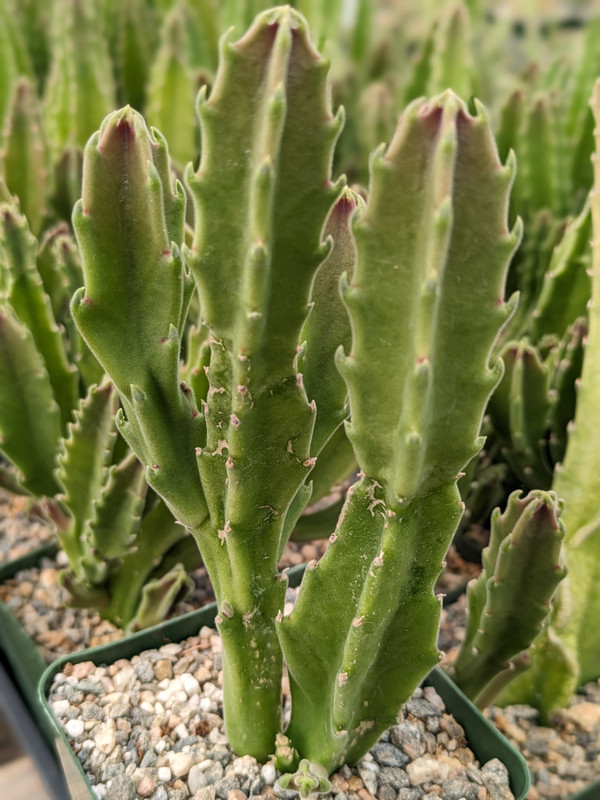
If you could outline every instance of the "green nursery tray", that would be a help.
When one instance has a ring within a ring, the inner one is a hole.
[[[83,651],[61,659],[53,664],[45,671],[39,686],[40,702],[45,709],[54,732],[55,744],[70,792],[71,800],[94,800],[95,796],[87,778],[61,727],[52,713],[47,697],[55,675],[69,662],[91,661],[98,665],[111,663],[121,658],[130,658],[143,650],[157,648],[167,643],[176,642],[196,634],[202,626],[213,626],[216,613],[216,603],[202,609],[189,613],[177,619],[168,621],[159,626],[132,635],[122,640]],[[436,668],[428,677],[424,683],[434,686],[445,702],[448,709],[465,730],[470,746],[481,763],[497,757],[508,767],[512,792],[517,800],[525,800],[530,784],[529,772],[524,758],[496,729],[464,695],[445,673]],[[300,575],[292,575],[298,581]]]
[[[27,707],[49,742],[53,741],[52,731],[49,727],[47,717],[39,703],[37,691],[39,681],[47,665],[34,641],[4,603],[0,602],[0,650],[14,682],[18,686]],[[38,565],[42,558],[54,556],[58,549],[57,544],[49,544],[38,548],[19,558],[0,565],[0,584],[15,576],[20,571]]]

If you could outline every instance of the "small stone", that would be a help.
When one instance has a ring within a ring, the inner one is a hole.
[[[399,748],[411,759],[415,759],[425,754],[426,750],[425,734],[417,725],[409,722],[403,722],[391,728],[391,740],[392,744]]]
[[[505,800],[511,796],[509,788],[509,776],[507,767],[498,759],[495,758],[489,761],[483,766],[481,771],[484,784],[488,791],[490,796],[490,800]]]
[[[422,794],[419,789],[415,788],[401,788],[398,794],[398,800],[420,800]]]
[[[372,747],[371,751],[378,764],[389,767],[402,767],[409,762],[409,757],[397,747],[390,743],[378,743]]]
[[[125,774],[121,774],[111,779],[107,785],[107,797],[110,797],[110,800],[136,800],[136,788],[131,778]]]
[[[440,708],[427,700],[420,698],[410,698],[406,704],[406,711],[422,721],[431,716],[438,717],[440,716]]]
[[[360,777],[356,775],[352,775],[348,780],[348,788],[350,792],[356,792],[360,789],[364,787],[364,783]]]
[[[442,783],[449,778],[450,770],[448,765],[435,759],[429,755],[425,755],[406,765],[406,771],[412,786],[418,786],[427,783]]]
[[[151,682],[154,678],[154,672],[151,665],[146,661],[139,661],[134,667],[137,678],[143,683],[147,683]]]
[[[210,785],[198,789],[193,795],[193,800],[216,800],[216,789],[214,785]]]
[[[271,763],[266,763],[261,769],[261,776],[265,784],[268,785],[273,786],[275,782],[276,778],[276,773],[275,766]]]
[[[158,780],[165,783],[169,782],[172,778],[172,772],[169,766],[162,766],[158,768],[157,773]]]
[[[157,681],[161,681],[165,679],[171,679],[173,676],[173,669],[172,662],[168,659],[160,659],[155,663],[154,668],[154,677]]]
[[[76,739],[83,735],[85,728],[84,721],[80,719],[71,719],[64,725],[67,735],[71,738]]]
[[[116,737],[115,730],[107,725],[100,725],[93,738],[97,749],[106,755],[109,755],[114,749],[116,745]]]
[[[71,707],[71,705],[68,700],[64,699],[52,701],[51,707],[56,717],[64,716],[68,712]]]
[[[360,800],[375,800],[374,795],[365,787],[358,790],[357,795]]]
[[[90,661],[83,661],[85,662],[80,662],[73,665],[72,675],[79,680],[83,679],[88,677],[95,672],[96,667],[94,663]]]
[[[182,649],[182,645],[178,643],[170,643],[160,647],[160,652],[167,656],[177,656],[181,653]]]
[[[189,772],[194,763],[194,755],[190,753],[182,753],[184,752],[177,753],[169,752],[167,756],[169,760],[169,765],[174,777],[179,778],[189,774]]]
[[[148,776],[144,776],[140,781],[137,786],[137,792],[138,796],[146,798],[151,796],[157,788],[157,783]]]
[[[363,761],[358,764],[358,771],[360,776],[363,781],[365,787],[371,795],[376,795],[378,783],[377,776],[379,769],[377,764],[373,762],[367,762]]]
[[[248,800],[246,793],[238,789],[233,789],[228,792],[227,796],[227,800]]]
[[[190,697],[200,692],[200,684],[198,680],[192,675],[188,673],[183,673],[179,678],[188,697]]]
[[[440,725],[441,729],[448,733],[450,738],[464,738],[464,730],[454,718],[448,714],[443,714],[441,718]]]
[[[479,787],[474,784],[458,779],[451,778],[442,784],[443,796],[444,800],[477,800]]]
[[[123,667],[113,675],[113,683],[116,691],[126,692],[133,688],[137,679],[135,671],[130,665],[126,667]]]
[[[382,767],[379,777],[379,781],[380,785],[389,785],[396,790],[409,787],[410,782],[406,770],[395,767]]]
[[[140,767],[144,768],[153,767],[156,765],[157,759],[156,753],[151,749],[145,751],[140,762]]]
[[[331,790],[334,795],[337,795],[348,790],[348,782],[338,773],[336,773],[331,776],[330,780],[331,786]]]
[[[568,709],[564,714],[565,717],[583,730],[590,733],[600,729],[600,705],[589,702],[583,702],[575,705]]]
[[[389,785],[384,785],[379,788],[377,796],[379,800],[397,800],[397,794],[395,790]]]

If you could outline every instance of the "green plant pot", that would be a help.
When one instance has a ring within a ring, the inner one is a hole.
[[[96,664],[111,663],[121,658],[130,658],[143,650],[157,648],[169,642],[176,642],[198,633],[202,626],[213,626],[217,611],[215,603],[204,608],[115,642],[86,650],[58,660],[45,671],[39,685],[40,703],[44,708],[54,732],[55,745],[71,795],[72,800],[94,800],[95,796],[90,784],[61,727],[52,713],[47,697],[55,675],[69,662],[91,661]],[[529,772],[524,758],[494,727],[462,693],[445,673],[436,668],[424,682],[433,686],[444,700],[447,708],[464,728],[474,753],[482,763],[497,756],[509,769],[511,788],[516,800],[525,800],[530,784]],[[290,571],[290,583],[298,583],[304,566]]]
[[[30,712],[50,744],[53,740],[47,719],[38,701],[37,690],[39,681],[47,665],[34,641],[4,603],[0,603],[0,650],[4,661]],[[0,566],[0,584],[11,578],[20,571],[38,565],[42,558],[54,556],[58,549],[57,544],[50,544],[37,548],[24,556],[6,563]]]

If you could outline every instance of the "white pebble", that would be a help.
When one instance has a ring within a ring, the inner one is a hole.
[[[276,771],[274,766],[272,763],[268,763],[262,766],[261,772],[261,776],[266,785],[274,785],[276,777]]]
[[[172,773],[171,769],[167,766],[163,766],[158,768],[157,773],[158,780],[162,782],[169,782],[172,777]]]
[[[200,693],[200,685],[198,680],[192,675],[188,673],[183,673],[180,677],[180,681],[188,697]]]
[[[155,712],[155,706],[149,702],[145,701],[141,703],[140,704],[139,708],[149,713],[154,714]]]
[[[85,726],[83,720],[77,719],[72,719],[67,721],[65,725],[65,729],[68,735],[72,738],[77,738],[84,733]]]
[[[174,643],[170,643],[160,647],[160,652],[165,655],[170,656],[177,656],[181,652],[182,648],[180,644]]]
[[[208,697],[200,697],[200,709],[203,711],[207,711],[214,710],[214,703],[212,699]]]
[[[176,778],[182,777],[188,774],[194,762],[194,758],[193,754],[180,752],[176,753],[171,751],[168,755],[171,771]]]
[[[450,767],[446,763],[438,761],[429,755],[425,755],[408,764],[405,769],[407,773],[412,786],[416,786],[429,782],[441,784],[448,779],[450,772]]]
[[[122,692],[127,691],[133,688],[136,682],[137,678],[135,671],[132,667],[123,667],[112,678],[115,689]]]
[[[186,725],[182,722],[175,727],[174,732],[179,739],[182,739],[189,735],[189,733]]]
[[[70,706],[70,702],[65,699],[60,699],[62,700],[57,700],[52,703],[52,710],[56,716],[61,716],[65,714],[69,710]]]
[[[255,776],[258,772],[258,765],[253,756],[243,756],[233,760],[232,765],[233,770],[236,775],[249,776]]]
[[[106,726],[100,726],[100,728],[94,736],[96,748],[101,752],[108,755],[113,751],[116,745],[116,736],[113,728]]]
[[[167,708],[175,702],[185,702],[187,699],[187,694],[184,690],[183,685],[180,679],[178,678],[169,681],[167,686],[164,689],[157,693],[157,700],[165,705]]]

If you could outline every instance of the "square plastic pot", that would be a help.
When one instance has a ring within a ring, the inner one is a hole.
[[[55,744],[70,792],[72,800],[94,800],[95,796],[80,763],[70,745],[64,732],[52,713],[47,697],[56,674],[60,672],[67,662],[91,661],[97,665],[109,664],[121,658],[130,658],[144,650],[157,648],[169,642],[177,642],[194,635],[204,626],[213,626],[217,611],[215,603],[207,607],[112,643],[83,651],[61,659],[50,666],[43,675],[39,688],[40,702],[44,707],[54,732]],[[484,763],[493,758],[499,758],[508,768],[512,792],[517,800],[525,800],[530,786],[530,775],[524,758],[497,730],[465,696],[443,671],[437,668],[428,677],[424,683],[433,686],[443,699],[448,710],[465,730],[470,747],[480,762]],[[292,576],[298,582],[302,571]]]

